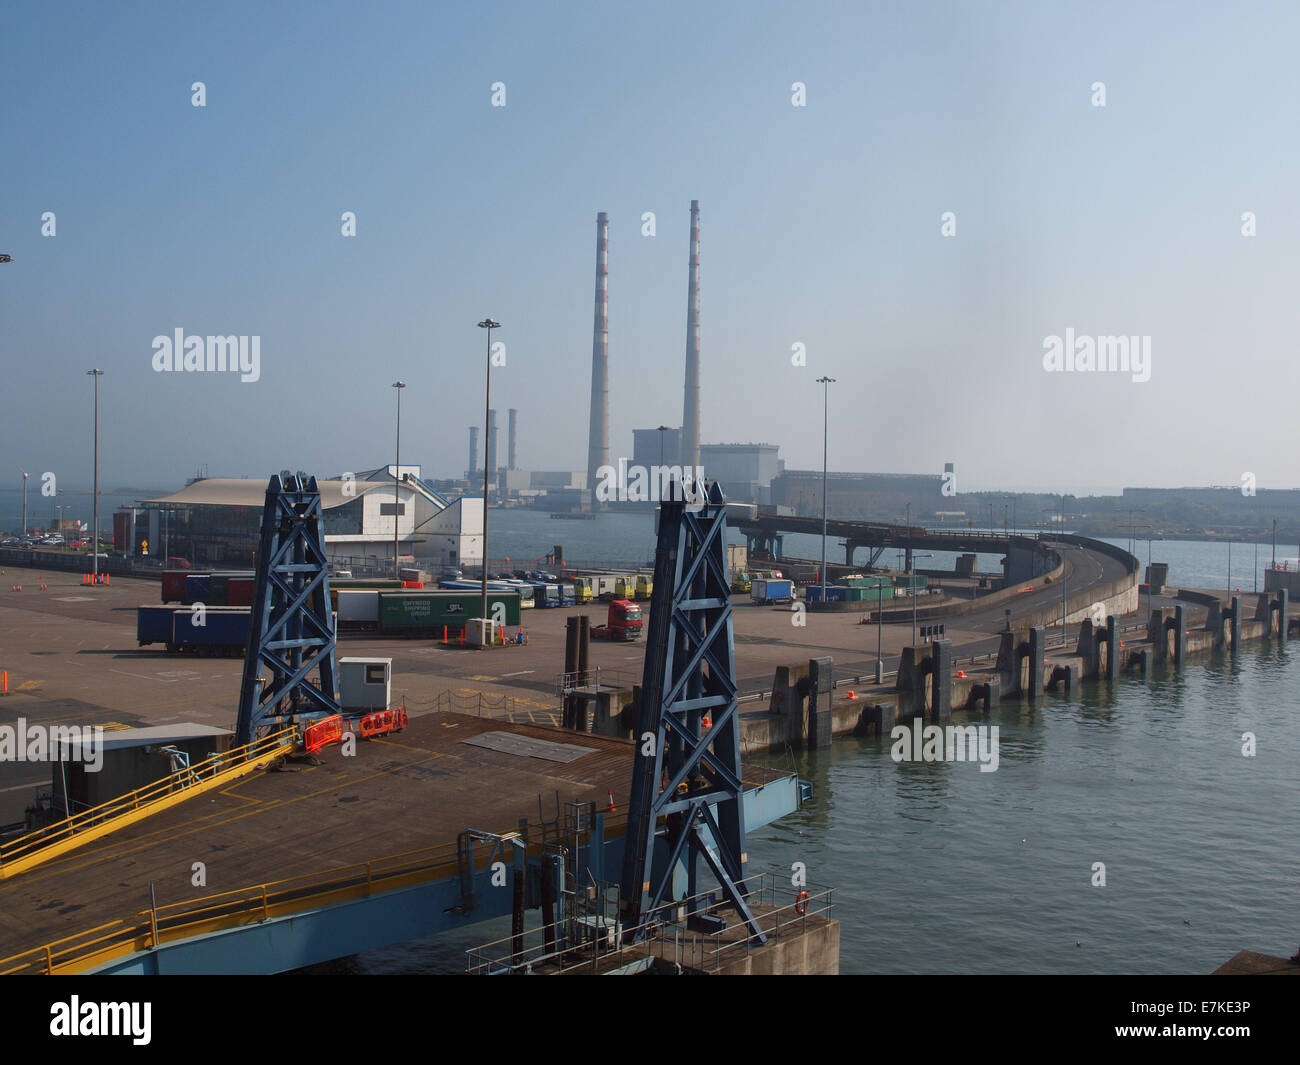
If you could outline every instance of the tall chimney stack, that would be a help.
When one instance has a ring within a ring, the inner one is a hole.
[[[508,410],[508,460],[507,469],[512,470],[517,469],[517,409],[512,408]]]
[[[494,476],[496,472],[497,440],[496,409],[490,409],[488,415],[487,438],[485,443],[486,461],[486,467],[490,476]]]
[[[684,409],[679,460],[685,466],[697,467],[700,460],[700,347],[699,322],[700,304],[699,271],[699,200],[692,200],[691,206],[690,246],[689,263],[687,340],[685,374]]]
[[[476,425],[469,427],[469,464],[467,470],[467,475],[472,477],[474,473],[478,468],[478,445],[479,429]]]
[[[608,361],[607,272],[608,220],[607,212],[600,212],[597,217],[596,232],[596,262],[588,467],[588,489],[594,494],[598,479],[597,472],[600,467],[609,465]]]

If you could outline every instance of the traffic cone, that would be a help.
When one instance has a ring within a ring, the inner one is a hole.
[[[606,812],[614,813],[616,809],[611,789],[607,789],[608,803]]]

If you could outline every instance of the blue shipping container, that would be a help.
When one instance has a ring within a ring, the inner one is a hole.
[[[210,593],[210,574],[190,574],[186,576],[185,597],[183,601],[187,604],[198,602],[208,602]]]
[[[242,648],[248,644],[251,610],[234,608],[209,608],[200,615],[189,609],[178,610],[174,613],[172,642],[178,646],[199,647]],[[204,625],[194,624],[198,616],[203,617]]]
[[[168,606],[140,606],[137,611],[137,639],[140,646],[156,643],[171,643],[173,632],[173,615],[175,608]]]

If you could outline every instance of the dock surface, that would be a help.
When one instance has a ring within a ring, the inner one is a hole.
[[[630,741],[448,713],[417,717],[401,734],[357,743],[355,756],[346,756],[338,746],[324,750],[315,764],[288,762],[281,770],[256,773],[217,793],[207,793],[0,884],[0,959],[118,920],[133,919],[149,908],[152,881],[159,909],[216,894],[329,871],[416,851],[456,872],[456,838],[469,827],[500,833],[518,830],[520,820],[556,819],[566,800],[592,801],[605,810],[612,792],[616,811],[607,815],[607,836],[623,833],[634,749]],[[745,769],[746,785],[757,786],[782,775],[759,768]],[[205,884],[195,886],[196,862],[203,862]]]

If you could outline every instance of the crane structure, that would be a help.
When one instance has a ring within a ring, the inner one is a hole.
[[[285,470],[269,479],[262,520],[251,613],[249,639],[241,688],[235,744],[250,744],[260,732],[295,719],[312,719],[340,714],[333,617],[328,593],[328,564],[325,549],[321,498],[316,477]],[[310,678],[319,670],[319,684]]]
[[[626,934],[642,939],[682,894],[676,880],[680,866],[685,868],[685,895],[693,912],[701,907],[700,866],[702,860],[756,943],[767,941],[748,905],[744,875],[745,833],[733,627],[726,548],[726,502],[719,484],[695,485],[689,501],[679,481],[673,481],[669,500],[661,503],[649,623],[620,894],[620,919]]]

